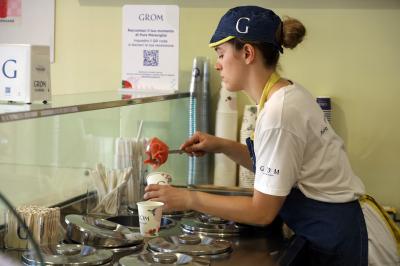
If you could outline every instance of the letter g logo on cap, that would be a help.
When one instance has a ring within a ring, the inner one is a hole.
[[[244,34],[248,33],[248,26],[246,25],[244,30],[240,30],[239,28],[239,25],[243,19],[244,20],[250,21],[250,18],[246,17],[242,17],[238,19],[236,24],[236,28],[237,32]]]

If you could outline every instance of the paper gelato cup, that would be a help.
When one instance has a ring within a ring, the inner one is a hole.
[[[170,174],[163,172],[152,172],[154,173],[150,173],[146,178],[147,185],[152,184],[156,184],[167,185],[171,183],[172,181],[172,177]]]
[[[160,229],[162,213],[162,207],[165,203],[154,201],[144,201],[140,202],[137,202],[139,219],[140,229],[140,233],[144,236],[150,237],[153,236],[157,236]]]

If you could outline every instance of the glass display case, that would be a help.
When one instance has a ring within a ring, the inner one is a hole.
[[[0,109],[0,192],[4,194],[14,206],[32,205],[53,206],[69,200],[86,194],[90,188],[89,171],[99,163],[103,164],[107,169],[112,169],[114,165],[116,140],[120,138],[136,138],[142,120],[142,127],[140,138],[150,138],[156,136],[164,141],[172,148],[177,148],[188,135],[188,101],[189,93],[177,93],[154,96],[150,94],[132,95],[123,95],[117,92],[103,92],[97,93],[55,96],[51,103],[26,105],[1,103]],[[171,155],[166,163],[158,169],[169,173],[174,177],[173,184],[178,185],[185,185],[187,177],[187,156],[181,155]],[[0,224],[4,224],[4,212],[2,208]]]

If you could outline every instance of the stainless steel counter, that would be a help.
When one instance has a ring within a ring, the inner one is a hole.
[[[282,247],[283,241],[279,234],[275,235],[264,235],[261,233],[254,233],[250,235],[245,235],[226,237],[224,239],[231,241],[233,251],[226,257],[219,259],[211,259],[211,266],[238,266],[260,265],[273,266],[277,265],[276,261],[279,251]],[[182,234],[179,221],[175,221],[177,222],[175,226],[168,229],[160,230],[160,236],[169,236]],[[21,259],[22,252],[17,251],[3,250],[6,255],[17,260]],[[145,239],[146,243],[149,239]],[[134,252],[137,254],[141,252]]]
[[[252,230],[251,234],[227,237],[224,237],[224,239],[231,241],[233,251],[225,258],[211,260],[211,265],[215,266],[266,265],[277,265],[276,260],[283,245],[283,237],[278,232],[270,231],[266,232],[262,230],[258,231]],[[83,214],[85,207],[85,200],[80,199],[78,200],[72,200],[71,204],[65,203],[62,212],[63,220],[65,215],[71,213],[77,214],[78,213]],[[224,188],[211,188],[205,189],[203,186],[200,190],[218,194],[233,195],[241,194],[250,196],[252,191],[248,190],[238,191],[231,190]],[[175,226],[160,231],[160,236],[168,236],[179,235],[183,233],[180,224],[180,218],[173,220],[177,221]],[[0,250],[0,252],[4,252],[8,256],[12,257],[16,259],[20,259],[22,253],[8,250]],[[200,188],[191,188],[195,190]]]

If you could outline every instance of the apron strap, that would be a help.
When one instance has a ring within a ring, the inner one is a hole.
[[[383,219],[388,227],[391,231],[396,241],[397,245],[397,249],[400,255],[400,229],[396,224],[389,216],[380,204],[376,202],[376,200],[372,197],[368,195],[364,195],[360,197],[359,202],[367,204],[374,208],[376,212],[380,214],[380,215]]]
[[[256,158],[254,148],[254,144],[253,140],[249,137],[247,138],[246,139],[246,143],[249,153],[252,163],[252,168],[254,174],[256,171]]]

